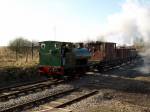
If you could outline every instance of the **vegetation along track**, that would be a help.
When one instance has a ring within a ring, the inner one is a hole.
[[[17,98],[17,97],[29,94],[33,92],[39,91],[47,88],[50,88],[51,86],[61,84],[67,82],[63,80],[52,80],[54,81],[50,80],[46,80],[48,81],[41,81],[37,83],[35,83],[28,85],[25,84],[25,85],[14,87],[8,89],[8,87],[6,92],[4,89],[2,93],[1,91],[0,97],[0,101],[5,101],[13,98]],[[9,90],[11,91],[8,91]]]
[[[40,105],[44,107],[46,107],[41,110],[38,110],[38,112],[52,112],[60,110],[64,110],[63,108],[67,106],[83,99],[89,97],[98,93],[99,92],[94,90],[92,91],[83,91],[82,88],[72,88],[68,89],[64,91],[57,93],[41,97],[37,98],[39,99],[34,99],[27,102],[22,103],[11,107],[5,108],[4,110],[0,110],[0,112],[18,112],[32,108],[37,106],[41,106]],[[68,112],[70,111],[68,110],[67,110]],[[32,111],[34,111],[33,109]]]

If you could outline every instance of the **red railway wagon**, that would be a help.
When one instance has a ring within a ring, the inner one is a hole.
[[[93,62],[99,62],[108,61],[112,60],[116,58],[116,52],[115,54],[116,48],[116,43],[104,42],[97,42],[99,41],[95,42],[87,43],[87,46],[92,55],[91,56],[90,60],[88,61]]]
[[[100,70],[105,67],[105,68],[110,67],[111,67],[122,64],[122,63],[126,63],[126,62],[130,61],[135,58],[137,53],[135,48],[129,47],[116,47],[116,43],[106,42],[102,42],[96,41],[98,42],[91,42],[86,44],[86,46],[89,50],[91,54],[91,58],[89,59],[89,63],[93,65],[95,66],[93,67],[97,67]]]
[[[123,47],[117,47],[116,50],[116,57],[120,60],[128,61],[131,60],[131,59],[136,57],[137,53],[136,49],[132,47],[125,47],[121,46]]]
[[[107,43],[109,42],[105,43],[105,54],[106,52],[105,60],[109,60],[107,61],[112,60],[116,59],[116,43]]]
[[[128,49],[124,47],[117,47],[116,50],[116,55],[118,59],[122,59],[126,58],[128,53]]]
[[[135,48],[131,48],[130,53],[130,57],[131,57],[135,58],[137,55],[137,50]]]

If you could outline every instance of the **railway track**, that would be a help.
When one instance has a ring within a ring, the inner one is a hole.
[[[120,65],[111,66],[113,65],[110,66],[108,65],[101,68],[102,70],[102,72],[106,72],[110,70],[117,69],[124,66],[128,65],[132,63],[133,63],[135,62],[131,62],[129,61],[125,63],[121,63]]]
[[[10,112],[17,111],[19,112],[25,109],[31,108],[36,106],[39,105],[40,105],[49,101],[53,103],[48,104],[50,105],[48,106],[43,106],[45,109],[38,111],[41,112],[47,112],[51,111],[52,112],[59,109],[64,107],[73,103],[81,100],[97,93],[99,91],[92,91],[85,94],[81,94],[81,95],[76,97],[72,99],[65,99],[65,102],[57,102],[56,99],[59,99],[58,96],[65,96],[70,95],[80,89],[76,88],[76,89],[72,89],[59,93],[52,95],[47,96],[43,96],[42,98],[37,99],[24,103],[20,104],[7,108],[3,110],[0,110],[0,112]],[[36,83],[27,84],[19,86],[18,85],[14,87],[0,88],[0,101],[6,101],[10,99],[20,97],[20,96],[29,94],[34,92],[43,90],[47,88],[50,88],[51,86],[61,84],[67,82],[63,80],[61,81],[45,81],[39,82],[35,84]],[[53,100],[55,101],[50,101]],[[61,97],[60,99],[62,99]],[[11,92],[8,92],[9,91]]]
[[[56,80],[54,81],[47,81],[36,83],[37,84],[24,85],[11,88],[8,89],[7,87],[7,89],[11,91],[8,92],[7,90],[6,93],[4,89],[3,91],[5,92],[1,92],[0,97],[0,101],[3,102],[1,101],[6,101],[10,99],[19,97],[25,95],[38,91],[41,91],[47,88],[50,88],[51,86],[58,85],[66,82],[63,80],[56,81]]]
[[[63,108],[74,103],[79,101],[83,99],[91,96],[96,94],[97,93],[99,92],[97,91],[89,91],[83,92],[82,89],[78,88],[71,88],[67,90],[65,90],[65,91],[53,94],[41,97],[40,98],[31,100],[27,102],[22,103],[11,107],[6,108],[2,110],[0,110],[0,112],[18,112],[39,106],[41,105],[44,108],[40,110],[37,111],[40,112],[54,112],[58,111],[57,112],[61,110],[61,111],[62,112],[62,109],[64,112],[64,109]],[[66,112],[71,112],[70,110],[66,110]],[[31,111],[34,112],[34,110]]]
[[[20,88],[20,87],[27,86],[36,85],[47,82],[48,81],[50,80],[48,79],[44,80],[38,81],[34,81],[26,83],[18,84],[5,87],[0,88],[0,94],[3,94],[1,93],[6,92],[16,90]]]

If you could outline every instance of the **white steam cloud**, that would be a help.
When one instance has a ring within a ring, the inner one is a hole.
[[[122,44],[128,44],[130,45],[137,41],[143,40],[144,45],[146,50],[145,51],[142,55],[146,58],[144,58],[145,65],[140,70],[147,73],[150,73],[150,66],[149,68],[150,62],[150,1],[142,0],[128,0],[120,6],[122,10],[118,13],[116,13],[108,17],[108,22],[107,26],[103,35],[105,37],[109,40],[114,38],[114,40],[119,39],[118,41],[122,40]]]
[[[107,37],[113,36],[113,38],[120,37],[123,39],[123,43],[126,44],[124,43],[132,44],[134,40],[141,38],[146,42],[150,40],[150,5],[146,4],[139,0],[128,0],[120,6],[122,10],[118,13],[116,13],[108,17],[108,22],[107,26],[103,35]]]

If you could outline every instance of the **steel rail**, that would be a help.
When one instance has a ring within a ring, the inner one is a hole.
[[[55,98],[59,96],[60,95],[66,94],[74,91],[78,89],[79,88],[74,88],[72,89],[71,89],[58,93],[52,95],[44,96],[41,98],[35,99],[31,101],[31,100],[27,102],[25,102],[21,104],[16,105],[11,107],[6,108],[2,110],[0,110],[0,112],[12,112],[14,111],[17,112],[15,111],[19,112],[23,110],[26,106],[35,105],[39,105],[39,102],[44,103],[43,101],[47,100],[51,98]]]
[[[54,108],[62,108],[68,106],[66,105],[70,105],[74,103],[75,102],[77,102],[81,100],[96,94],[97,93],[99,92],[97,91],[92,91],[92,92],[82,95],[69,101],[59,105]]]
[[[47,81],[49,81],[49,79],[45,79],[47,80],[34,81],[26,83],[19,84],[17,85],[13,85],[5,87],[0,88],[0,93],[2,93],[2,92],[7,90],[8,92],[8,90],[20,88],[22,86],[29,86],[35,84],[39,84],[40,83],[41,85],[42,81],[44,83]]]
[[[44,90],[42,89],[47,87],[50,88],[51,86],[61,84],[66,82],[62,80],[63,81],[55,82],[48,83],[37,85],[36,85],[26,88],[21,89],[17,91],[13,92],[9,94],[0,95],[0,101],[5,101],[9,99],[11,98],[9,97],[13,98],[11,96],[15,97],[15,98],[19,97],[20,94],[23,93],[27,94],[29,91],[34,91],[34,93],[37,89],[41,89]]]
[[[87,93],[72,99],[68,101],[63,103],[64,104],[60,104],[56,106],[55,106],[51,109],[47,109],[39,111],[40,112],[50,112],[54,110],[61,109],[76,102],[77,102],[89,97],[98,93],[98,91],[92,91],[88,93]],[[50,106],[51,106],[51,105],[50,104]]]

